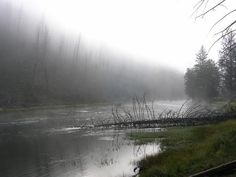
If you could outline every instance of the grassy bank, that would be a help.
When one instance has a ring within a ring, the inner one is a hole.
[[[159,154],[148,157],[140,161],[140,165],[143,169],[141,173],[140,177],[181,177],[190,175],[195,173],[218,165],[236,159],[236,120],[232,120],[224,122],[218,124],[201,126],[197,127],[177,128],[170,128],[163,132],[138,133],[134,133],[130,134],[131,139],[136,139],[138,143],[144,143],[152,141],[156,141],[158,139],[161,143],[162,149],[163,151]]]

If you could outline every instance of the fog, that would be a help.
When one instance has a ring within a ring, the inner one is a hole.
[[[236,21],[234,17],[236,13],[236,0],[169,0],[165,1],[149,0],[27,0],[0,0],[0,177],[109,177],[178,176],[221,175],[235,173],[235,160],[236,94]]]
[[[62,32],[49,23],[44,16],[34,15],[24,9],[23,6],[17,6],[10,1],[0,2],[0,28],[1,46],[0,83],[1,106],[25,106],[47,104],[61,104],[124,101],[128,100],[135,96],[144,94],[153,99],[179,99],[184,97],[184,89],[183,74],[177,70],[163,65],[157,66],[148,62],[136,60],[135,58],[104,46],[99,46],[92,43],[81,34],[76,35]]]
[[[26,19],[27,14],[31,17],[39,19],[39,22],[43,20],[49,24],[51,29],[69,37],[75,38],[82,34],[84,40],[89,42],[90,47],[94,45],[99,48],[108,48],[126,56],[135,58],[135,60],[147,62],[157,66],[161,64],[173,67],[183,72],[190,66],[194,64],[194,57],[198,50],[199,46],[204,45],[208,49],[217,37],[213,35],[225,26],[217,24],[217,28],[209,33],[211,26],[221,17],[221,13],[231,9],[232,6],[226,4],[228,8],[221,8],[212,15],[207,16],[203,19],[194,20],[197,14],[193,14],[194,10],[195,0],[186,1],[184,0],[171,0],[159,2],[152,0],[147,2],[143,0],[115,1],[103,0],[99,1],[93,0],[59,0],[0,0],[18,8],[21,12],[14,12]],[[215,60],[218,56],[217,52],[218,48],[214,47],[210,52],[209,57]],[[209,2],[208,7],[215,3]]]

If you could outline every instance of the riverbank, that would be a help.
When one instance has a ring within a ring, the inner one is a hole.
[[[195,127],[175,128],[169,128],[165,131],[157,132],[133,133],[128,135],[133,139],[135,139],[137,143],[144,143],[156,141],[160,142],[161,146],[162,152],[156,155],[150,156],[140,161],[139,164],[142,168],[140,175],[140,177],[173,177],[188,176],[193,174],[216,166],[236,159],[236,120],[231,120],[223,122],[217,124],[200,126]]]

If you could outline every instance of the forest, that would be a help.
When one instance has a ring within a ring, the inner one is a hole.
[[[90,46],[89,42],[83,39],[83,35],[69,35],[62,32],[51,27],[43,17],[30,16],[23,8],[15,7],[10,1],[0,2],[0,99],[0,107],[22,107],[55,104],[72,104],[102,102],[121,101],[126,101],[135,96],[146,94],[155,99],[176,99],[184,97],[184,81],[182,73],[172,68],[154,66],[135,61],[130,57],[125,56],[116,53],[111,50]],[[155,52],[158,52],[158,47]]]

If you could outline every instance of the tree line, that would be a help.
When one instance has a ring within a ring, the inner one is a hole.
[[[23,8],[19,9],[10,4],[7,0],[6,2],[0,2],[0,107],[9,106],[26,106],[52,104],[70,104],[119,101],[124,101],[128,100],[136,95],[142,95],[145,93],[154,99],[174,99],[181,98],[185,95],[183,91],[184,85],[183,74],[172,69],[162,67],[154,67],[138,63],[127,57],[113,53],[108,50],[102,50],[90,47],[82,35],[77,35],[63,34],[52,28],[44,18],[31,17]]]
[[[196,64],[192,68],[188,68],[185,74],[185,91],[187,95],[191,98],[196,99],[210,100],[217,97],[223,97],[229,99],[235,98],[236,94],[236,47],[235,49],[236,44],[235,35],[234,31],[230,31],[227,35],[223,37],[221,44],[221,48],[219,52],[219,58],[218,62],[213,61],[212,59],[208,59],[207,53],[203,45],[200,50],[196,56]]]

